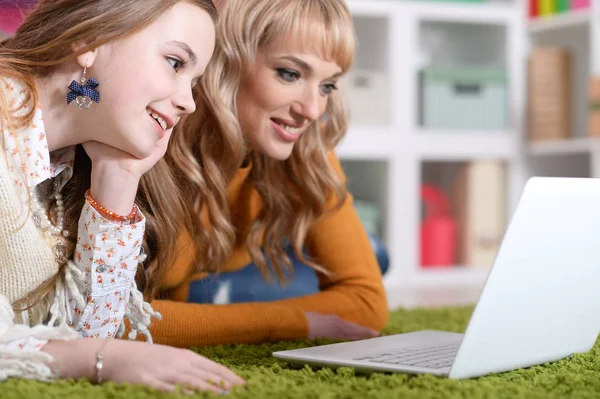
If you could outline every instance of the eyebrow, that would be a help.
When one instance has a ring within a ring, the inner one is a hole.
[[[183,50],[188,54],[189,58],[192,63],[196,63],[197,61],[197,57],[193,50],[186,43],[179,41],[172,40],[169,43],[181,48]]]
[[[279,59],[283,59],[296,63],[299,67],[303,69],[308,73],[313,73],[314,69],[311,65],[297,57],[289,55],[284,56],[278,57]],[[344,72],[340,71],[331,76],[331,78],[335,78],[339,77],[344,74],[342,73]]]

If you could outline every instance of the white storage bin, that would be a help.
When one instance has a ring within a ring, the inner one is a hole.
[[[384,125],[389,123],[389,105],[388,101],[389,91],[387,84],[385,73],[370,70],[358,69],[352,69],[347,75],[344,82],[349,106],[350,118],[351,125]]]
[[[420,79],[421,85],[421,123],[423,127],[437,129],[452,129],[501,130],[507,128],[507,75],[505,70],[492,68],[449,68],[433,67],[422,70]]]

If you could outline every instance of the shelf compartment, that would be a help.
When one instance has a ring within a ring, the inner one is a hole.
[[[420,264],[423,270],[445,270],[459,264],[477,270],[489,270],[501,242],[507,220],[508,189],[506,171],[506,163],[500,160],[489,159],[480,161],[464,162],[423,162],[421,169],[421,222],[419,226],[419,239]]]
[[[367,232],[372,233],[388,245],[389,209],[388,196],[389,162],[381,160],[376,161],[372,160],[358,160],[342,159],[341,164],[347,179],[347,186],[354,199],[355,208],[359,214]]]

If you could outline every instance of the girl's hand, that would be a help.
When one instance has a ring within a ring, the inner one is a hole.
[[[168,131],[163,138],[158,141],[151,155],[143,159],[139,159],[126,152],[99,142],[87,142],[82,144],[84,149],[92,161],[91,192],[92,197],[105,208],[121,215],[126,215],[131,212],[141,176],[153,167],[165,154],[168,146],[168,142],[172,131]]]
[[[227,368],[197,354],[192,351],[144,342],[113,339],[106,343],[103,350],[103,367],[102,372],[103,380],[118,383],[138,384],[164,391],[175,391],[179,385],[188,391],[199,390],[225,393],[235,386],[244,385],[244,381]],[[67,341],[50,341],[43,349],[55,358],[54,368],[60,371],[65,378],[87,378],[94,382],[96,377],[96,355],[105,340],[84,338]]]

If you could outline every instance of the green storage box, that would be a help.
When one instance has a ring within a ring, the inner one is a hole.
[[[366,231],[371,234],[378,236],[380,232],[379,233],[380,217],[380,213],[378,207],[374,203],[366,201],[354,199],[354,207]]]
[[[421,70],[420,83],[420,122],[423,127],[434,129],[452,129],[501,130],[507,127],[508,112],[507,75],[506,70],[496,68],[432,67]]]

